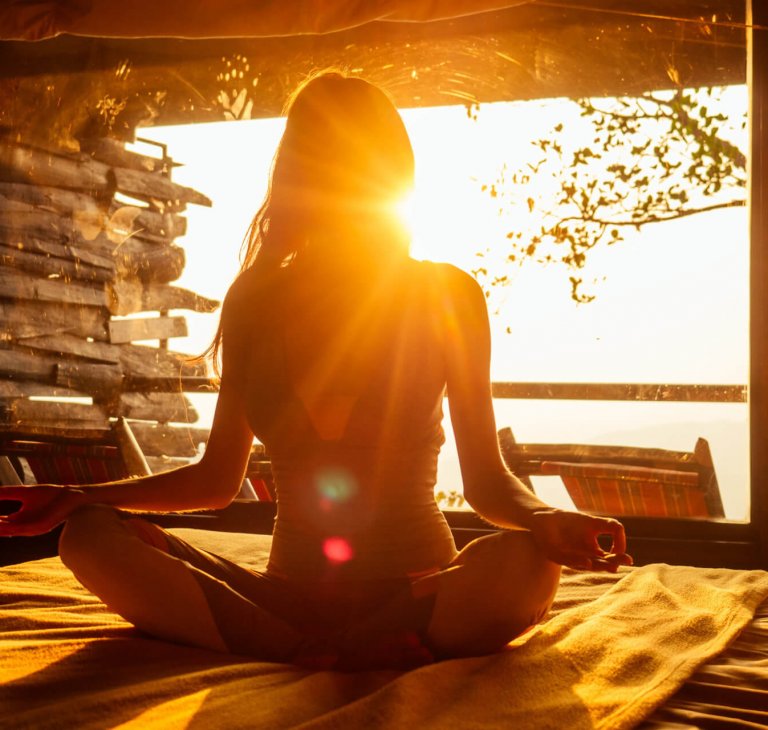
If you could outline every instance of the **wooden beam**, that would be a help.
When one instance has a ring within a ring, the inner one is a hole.
[[[21,272],[0,268],[0,297],[38,301],[43,301],[90,306],[103,307],[107,305],[107,296],[102,286],[94,287],[64,281],[63,279],[41,279]]]
[[[89,195],[53,187],[0,181],[0,239],[13,244],[31,239],[60,243],[91,243],[97,236],[105,236],[111,243],[110,249],[138,235],[157,244],[168,244],[175,238],[186,234],[187,218],[168,211],[161,212],[152,208],[121,204],[113,201],[107,210]]]
[[[6,246],[19,251],[24,251],[52,257],[70,262],[86,264],[90,266],[102,269],[113,278],[115,274],[115,262],[111,252],[107,255],[81,246],[77,246],[27,235],[17,236],[6,236],[0,235],[0,245]]]
[[[23,400],[34,397],[39,398],[88,398],[89,394],[80,390],[67,387],[37,382],[30,380],[6,380],[0,379],[0,400]],[[48,401],[38,401],[46,403]]]
[[[71,218],[64,217],[52,212],[14,201],[3,199],[6,203],[0,207],[0,212],[4,213],[0,218],[0,235],[3,240],[12,243],[23,241],[28,237],[62,243],[71,242],[80,236],[79,230]]]
[[[138,340],[168,339],[174,337],[185,337],[188,333],[186,319],[177,315],[176,317],[163,317],[119,320],[111,320],[108,324],[110,342],[116,344],[126,343]]]
[[[110,208],[110,218],[117,220],[121,217],[131,216],[132,232],[145,232],[166,239],[171,239],[185,235],[187,228],[187,219],[172,212],[160,212],[151,208],[141,208],[134,206],[127,206],[118,202],[114,202]]]
[[[105,213],[106,211],[93,196],[57,187],[29,184],[15,182],[0,181],[0,197],[10,200],[18,201],[37,208],[45,208],[52,210],[71,213],[76,211],[81,212]]]
[[[145,290],[143,300],[145,309],[151,311],[161,311],[173,309],[184,309],[200,313],[213,313],[220,307],[220,302],[200,295],[183,288],[160,284],[150,283]]]
[[[117,415],[131,419],[155,421],[163,423],[173,422],[182,423],[192,423],[198,419],[198,414],[191,402],[179,393],[123,393],[120,397]]]
[[[112,428],[109,420],[91,423],[82,421],[78,423],[78,429],[72,430],[68,424],[59,424],[48,422],[32,424],[21,424],[16,427],[0,424],[0,441],[17,439],[32,438],[50,441],[59,441],[71,443],[84,443],[84,444],[108,440]]]
[[[91,394],[94,398],[101,399],[112,397],[119,392],[123,383],[123,375],[121,367],[115,364],[89,363],[77,360],[59,361],[54,367],[54,380],[57,385],[78,389]]]
[[[186,289],[152,282],[145,284],[137,278],[119,280],[108,285],[108,307],[112,315],[122,316],[143,311],[165,311],[175,309],[184,309],[202,313],[212,313],[219,307],[220,302],[204,297]]]
[[[76,435],[86,441],[103,436],[111,430],[109,419],[78,419],[70,420],[56,416],[52,420],[38,417],[28,418],[16,421],[4,422],[0,415],[0,434],[12,434],[18,438],[39,438],[43,437],[52,438],[60,437],[65,438]]]
[[[174,392],[197,393],[218,393],[218,382],[211,377],[195,375],[186,375],[183,369],[182,374],[171,377],[166,377],[157,375],[143,376],[133,375],[126,377],[123,390],[141,392]]]
[[[171,379],[180,384],[179,378],[185,375],[203,377],[207,376],[207,369],[204,363],[194,360],[189,356],[158,348],[131,344],[120,346],[120,363],[127,379],[138,378],[151,380],[158,377]]]
[[[57,361],[53,358],[40,357],[34,354],[8,349],[0,349],[0,377],[24,380],[31,380],[48,382],[53,380]]]
[[[139,199],[164,203],[178,201],[211,207],[212,203],[206,196],[190,188],[174,183],[162,175],[133,169],[113,167],[82,154],[55,154],[39,148],[16,144],[0,137],[0,173],[9,181],[43,185],[87,192],[99,197],[109,197],[116,190]]]
[[[78,403],[55,401],[30,400],[25,398],[11,398],[0,404],[0,421],[6,425],[16,425],[20,423],[33,424],[37,422],[45,424],[57,422],[61,425],[70,424],[73,428],[77,428],[79,423],[90,424],[98,422],[108,423],[106,414],[101,406]]]
[[[167,178],[159,175],[133,169],[112,167],[116,187],[118,191],[143,200],[164,202],[191,203],[208,207],[212,206],[211,200],[196,190],[173,183]]]
[[[107,339],[106,323],[108,315],[105,309],[94,307],[84,307],[36,301],[19,301],[0,299],[0,321],[2,321],[6,339],[15,340],[30,337],[63,333],[74,334],[84,338],[89,337],[102,342]]]
[[[154,283],[166,284],[179,278],[183,272],[185,264],[185,252],[181,247],[170,245],[156,245],[132,238],[117,249],[115,258],[120,277],[138,279],[144,283]]]
[[[89,192],[93,194],[107,194],[114,186],[114,182],[109,175],[109,166],[80,155],[66,155],[54,154],[39,148],[16,144],[8,140],[0,140],[0,170],[6,180]]]
[[[138,421],[131,421],[130,426],[143,452],[149,456],[194,457],[198,454],[198,445],[207,443],[209,433],[208,429],[185,426],[170,426]]]
[[[402,108],[546,98],[633,94],[648,90],[738,84],[744,81],[744,4],[734,0],[717,2],[717,22],[709,23],[714,7],[706,2],[674,3],[674,14],[682,16],[682,23],[660,17],[632,17],[638,2],[601,2],[586,13],[582,7],[546,7],[536,3],[515,3],[515,7],[456,19],[423,23],[376,23],[325,35],[271,38],[140,40],[62,37],[35,43],[8,43],[0,61],[17,101],[8,109],[4,123],[38,137],[94,135],[93,127],[108,124],[113,135],[131,138],[138,122],[162,125],[217,121],[244,116],[254,118],[279,116],[289,95],[311,70],[337,65],[340,58],[366,78],[386,88]],[[105,121],[96,106],[106,97],[123,99],[125,108]],[[130,76],[116,80],[114,69],[130,58]],[[221,76],[234,69],[244,78],[225,83]],[[670,14],[666,3],[654,3],[657,16]],[[70,102],[61,109],[56,105],[65,93]],[[53,129],[49,117],[63,117]],[[243,93],[239,111],[233,99]],[[162,92],[157,102],[151,94]]]
[[[111,166],[133,169],[153,173],[162,173],[164,169],[164,163],[163,159],[149,156],[125,149],[124,144],[118,140],[102,137],[84,138],[79,139],[81,151],[88,154],[92,157]]]
[[[74,335],[68,334],[60,334],[26,338],[16,343],[26,349],[77,357],[100,362],[115,364],[120,363],[120,349],[115,345],[103,342],[90,342]]]
[[[123,383],[122,369],[117,365],[100,363],[96,364],[74,359],[62,360],[42,354],[25,352],[13,349],[0,349],[0,384],[4,384],[5,390],[0,387],[0,393],[4,393],[5,397],[17,397],[37,395],[80,397],[92,396],[102,399],[114,396],[120,390]]]
[[[81,210],[70,217],[39,207],[34,207],[10,201],[15,206],[11,215],[3,214],[0,218],[0,240],[12,246],[30,249],[66,258],[76,258],[90,264],[113,269],[112,258],[116,245],[123,242],[125,235],[112,242],[104,232],[108,229],[106,216],[99,214],[97,218],[83,215]]]
[[[19,249],[0,242],[0,266],[16,269],[45,277],[57,277],[64,280],[89,281],[99,284],[106,283],[114,278],[114,267],[110,269],[95,267],[85,263],[34,253]]]

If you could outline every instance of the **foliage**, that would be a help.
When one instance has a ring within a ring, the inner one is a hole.
[[[464,495],[456,490],[447,490],[449,491],[440,490],[435,495],[435,499],[438,505],[441,510],[461,509],[464,508],[465,500]]]
[[[610,246],[622,241],[627,230],[730,206],[746,205],[746,156],[738,146],[746,125],[746,114],[735,120],[727,114],[722,87],[647,93],[641,96],[612,99],[580,99],[572,102],[579,110],[572,123],[559,122],[548,135],[532,142],[534,155],[515,171],[503,166],[496,180],[482,188],[500,203],[500,212],[512,221],[504,250],[506,262],[518,265],[530,260],[563,266],[569,275],[572,299],[583,303],[595,297],[583,290],[583,272],[590,253],[599,246]],[[490,264],[473,272],[486,289],[509,282],[504,273],[490,277]],[[490,256],[492,246],[480,256]]]

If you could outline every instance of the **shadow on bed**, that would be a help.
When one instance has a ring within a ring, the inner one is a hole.
[[[136,630],[118,628],[112,637],[96,639],[78,647],[73,645],[66,656],[3,685],[0,691],[0,727],[10,727],[3,718],[13,718],[13,727],[59,727],[64,717],[67,725],[82,728],[152,725],[153,720],[165,726],[207,729],[225,727],[284,728],[310,723],[310,727],[357,727],[355,720],[347,722],[338,717],[358,700],[380,692],[375,727],[401,726],[412,711],[416,718],[447,716],[452,705],[458,706],[473,702],[472,676],[495,664],[498,678],[504,674],[505,653],[491,657],[455,660],[413,671],[404,684],[397,681],[405,674],[388,670],[352,673],[316,672],[288,665],[274,664],[178,645],[141,636]],[[566,698],[562,685],[546,699],[554,705],[571,707],[574,728],[593,727],[587,709],[571,690]],[[500,707],[505,704],[503,686],[498,686]]]

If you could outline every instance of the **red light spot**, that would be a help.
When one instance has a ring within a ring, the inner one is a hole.
[[[325,540],[323,544],[323,550],[324,554],[329,561],[336,563],[346,562],[352,559],[354,552],[349,542],[343,538],[337,537],[332,537]]]

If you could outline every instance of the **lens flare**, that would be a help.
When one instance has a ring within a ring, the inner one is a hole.
[[[339,537],[329,537],[323,543],[323,553],[328,560],[333,563],[342,563],[347,562],[353,558],[354,554],[353,548],[346,539]]]
[[[316,482],[316,486],[322,500],[338,504],[346,502],[356,494],[357,490],[357,485],[355,479],[349,474],[342,470],[328,470],[320,473],[317,477]]]

